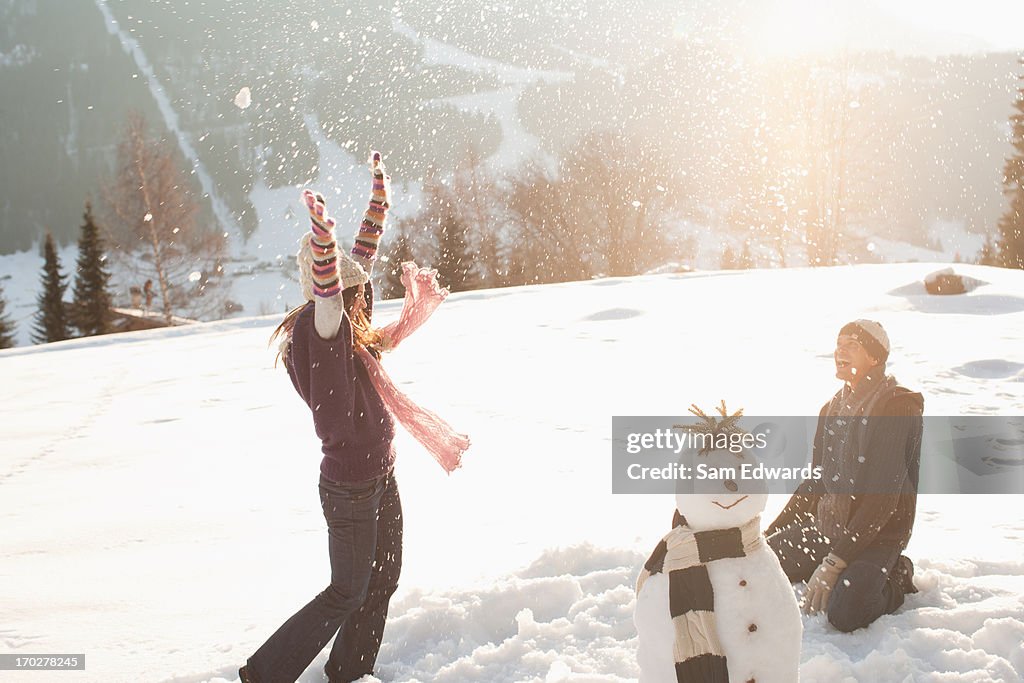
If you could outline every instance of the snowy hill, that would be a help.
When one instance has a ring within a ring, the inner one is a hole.
[[[835,334],[844,322],[863,315],[882,321],[893,342],[890,370],[904,383],[925,393],[927,414],[1021,415],[1024,410],[1024,273],[964,265],[963,272],[988,283],[966,296],[928,297],[918,283],[934,263],[667,275],[453,294],[428,325],[388,360],[389,373],[407,392],[474,438],[463,468],[449,477],[402,432],[397,469],[406,517],[404,573],[380,654],[379,675],[385,681],[616,681],[636,678],[632,585],[640,564],[670,523],[673,501],[659,496],[613,496],[610,492],[610,415],[681,414],[691,402],[708,407],[722,399],[750,414],[812,415],[836,388],[830,363]],[[5,396],[0,477],[0,576],[0,642],[8,653],[82,652],[87,671],[60,673],[60,681],[222,682],[236,680],[236,669],[276,627],[329,581],[324,526],[316,490],[319,449],[309,415],[266,345],[278,315],[0,351]],[[918,592],[896,613],[855,634],[839,635],[819,617],[806,619],[801,673],[803,681],[1017,681],[1024,672],[1024,566],[1020,551],[1024,528],[1021,496],[922,496],[909,553],[919,568]],[[300,680],[319,682],[324,653]],[[377,308],[378,324],[398,313],[391,301]],[[45,680],[4,673],[0,680]]]

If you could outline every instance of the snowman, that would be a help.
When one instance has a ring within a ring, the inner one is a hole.
[[[761,530],[760,515],[767,501],[767,483],[730,478],[729,471],[741,472],[742,463],[758,464],[749,451],[733,452],[727,448],[702,450],[693,460],[704,465],[703,471],[724,476],[693,480],[693,492],[678,492],[672,530],[659,544],[639,575],[634,619],[639,638],[640,683],[792,683],[798,680],[803,621],[791,586]],[[704,421],[684,428],[714,435],[741,432],[735,423],[742,411],[729,417],[723,403],[719,409],[721,420],[708,416],[695,407],[690,410]]]

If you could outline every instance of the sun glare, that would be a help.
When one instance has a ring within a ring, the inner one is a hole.
[[[778,2],[769,3],[763,12],[761,20],[751,27],[749,46],[755,53],[768,57],[777,57],[798,54],[830,52],[843,48],[847,23],[847,12],[842,11],[839,3],[812,2],[807,0],[782,0]]]

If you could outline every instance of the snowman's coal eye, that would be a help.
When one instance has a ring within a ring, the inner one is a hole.
[[[725,488],[731,492],[735,492],[739,489],[737,485],[733,480],[726,480],[724,483]]]

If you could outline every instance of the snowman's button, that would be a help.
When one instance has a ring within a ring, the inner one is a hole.
[[[741,587],[745,587],[747,585],[747,581],[745,580],[741,580],[740,579],[739,584]]]
[[[748,626],[748,630],[749,632],[753,632],[757,631],[757,625],[752,623]]]

